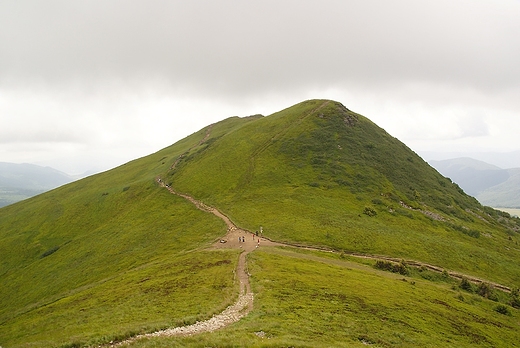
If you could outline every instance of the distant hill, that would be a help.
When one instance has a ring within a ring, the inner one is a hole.
[[[437,169],[440,173],[456,182],[465,192],[477,198],[482,204],[495,207],[512,208],[520,207],[520,168],[504,169],[498,167],[487,163],[470,158],[457,158],[453,159],[436,161],[428,161],[432,166]]]
[[[507,180],[496,185],[488,188],[478,193],[476,197],[479,201],[486,205],[502,208],[520,208],[520,168],[506,169],[509,176]]]
[[[25,199],[55,188],[67,183],[71,183],[74,179],[69,175],[52,168],[29,164],[20,164],[0,162],[0,207]]]
[[[365,117],[331,100],[308,100],[267,116],[233,117],[214,123],[158,152],[0,209],[0,347],[101,347],[143,333],[192,324],[211,318],[235,302],[241,290],[238,274],[248,274],[255,300],[247,317],[219,331],[187,337],[152,337],[128,343],[128,347],[289,347],[404,347],[473,346],[510,347],[518,344],[519,310],[513,307],[514,296],[496,289],[520,286],[520,220],[483,205],[430,166],[410,148]],[[237,231],[224,223],[227,218],[244,231],[244,237],[252,244],[252,232],[261,229],[264,237],[285,246],[268,246],[265,239],[245,257],[241,248],[227,248],[226,233]],[[239,259],[247,263],[238,273]],[[467,276],[480,285],[470,284]]]
[[[491,164],[500,168],[520,168],[520,150],[507,152],[460,152],[452,151],[448,152],[426,151],[421,151],[420,153],[422,157],[428,159],[428,162],[435,160],[438,161],[449,159],[466,158],[476,159]]]

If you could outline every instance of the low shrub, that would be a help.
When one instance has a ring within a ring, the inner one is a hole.
[[[515,288],[517,287],[513,288],[512,289],[510,295],[510,305],[515,308],[520,309],[520,292],[519,288]]]
[[[376,216],[377,214],[377,213],[373,208],[366,206],[364,209],[363,213],[371,217]]]
[[[463,277],[459,286],[462,289],[468,292],[474,292],[473,286],[469,281],[467,278]]]
[[[501,305],[498,305],[493,309],[497,312],[501,314],[510,316],[511,314],[511,313],[508,307],[504,305],[500,304]]]
[[[374,199],[373,198],[371,202],[375,205],[383,205],[383,201],[381,199],[377,198]]]
[[[469,230],[463,230],[463,233],[471,237],[475,238],[479,238],[480,236],[480,232],[477,230],[471,229]]]
[[[375,268],[382,270],[389,271],[394,273],[398,273],[404,275],[408,275],[409,271],[405,263],[404,262],[396,263],[389,261],[377,260],[375,266]]]
[[[490,284],[483,282],[478,285],[478,286],[476,291],[478,295],[487,298],[491,300],[496,301],[498,300],[497,296],[493,288]]]

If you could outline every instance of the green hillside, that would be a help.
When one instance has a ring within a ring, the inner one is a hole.
[[[348,110],[342,105],[333,101],[311,100],[297,105],[270,116],[245,124],[240,129],[210,138],[205,145],[193,149],[168,177],[175,187],[219,208],[240,225],[254,231],[262,226],[267,236],[277,240],[289,241],[309,245],[323,245],[339,250],[360,252],[415,259],[508,283],[520,283],[520,274],[516,265],[518,258],[518,246],[509,240],[510,235],[517,242],[518,220],[510,226],[498,223],[498,212],[481,206],[476,199],[467,195],[457,186],[434,170],[409,148],[364,117]],[[372,216],[363,213],[374,211],[378,215]]]
[[[46,347],[69,342],[100,342],[112,340],[116,337],[197,320],[221,310],[233,300],[237,290],[230,277],[237,259],[237,252],[208,252],[201,249],[226,232],[224,223],[196,209],[189,203],[158,188],[154,181],[155,176],[169,166],[175,157],[200,140],[197,133],[172,147],[107,172],[72,183],[36,197],[1,209],[0,246],[0,345],[5,348],[31,342],[30,346]],[[203,279],[204,287],[198,284]]]
[[[233,117],[207,127],[161,151],[106,172],[67,185],[0,210],[0,347],[75,347],[96,345],[159,329],[187,324],[212,317],[236,299],[239,287],[234,275],[240,250],[207,248],[226,234],[225,222],[164,189],[155,181],[159,177],[174,188],[219,209],[241,227],[256,232],[262,225],[264,236],[280,242],[336,250],[336,254],[270,247],[258,249],[248,256],[248,266],[255,298],[254,310],[243,320],[222,330],[186,338],[155,338],[132,343],[135,347],[210,346],[386,346],[440,346],[470,346],[478,344],[509,347],[518,344],[519,311],[510,305],[514,296],[493,289],[479,297],[477,284],[461,289],[457,280],[423,269],[409,269],[402,275],[374,269],[374,260],[354,258],[348,254],[379,255],[425,263],[514,288],[520,286],[520,220],[483,206],[433,169],[411,150],[366,118],[333,101],[309,100],[269,116]]]

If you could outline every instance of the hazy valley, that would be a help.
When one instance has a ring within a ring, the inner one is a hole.
[[[453,159],[440,161],[430,161],[429,163],[443,175],[450,178],[459,185],[467,193],[475,197],[484,205],[501,208],[520,208],[520,168],[503,169],[484,162],[469,158],[457,158]]]

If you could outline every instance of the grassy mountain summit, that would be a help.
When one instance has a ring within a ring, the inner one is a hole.
[[[513,227],[497,223],[497,212],[481,206],[474,198],[467,195],[456,185],[433,169],[410,149],[366,118],[350,111],[341,104],[333,101],[311,100],[296,105],[267,117],[248,122],[224,134],[218,133],[208,139],[205,144],[192,150],[169,175],[169,179],[178,190],[189,193],[221,209],[240,225],[254,231],[262,226],[267,236],[277,240],[296,242],[301,244],[326,246],[336,249],[419,259],[449,268],[464,270],[482,276],[490,274],[502,281],[520,281],[519,275],[512,271],[518,250],[503,251]],[[213,126],[214,132],[227,125],[227,120]],[[482,260],[476,265],[473,258],[478,255]]]
[[[175,189],[220,210],[239,226],[254,232],[262,227],[264,236],[280,242],[336,250],[336,254],[261,247],[250,255],[248,266],[255,295],[254,310],[244,319],[221,332],[197,337],[150,341],[150,346],[264,346],[268,336],[274,346],[362,346],[369,344],[384,346],[436,346],[438,338],[462,346],[474,343],[516,342],[517,309],[502,309],[509,317],[492,310],[496,303],[461,291],[446,279],[439,283],[428,281],[439,277],[421,269],[422,278],[412,281],[374,269],[371,261],[354,261],[349,253],[414,260],[513,287],[520,285],[518,220],[483,206],[429,166],[409,148],[364,117],[333,101],[312,99],[268,116],[233,117],[209,126],[167,148],[104,173],[81,180],[0,210],[0,346],[5,347],[86,346],[109,342],[139,333],[201,321],[222,310],[236,298],[239,288],[234,276],[240,250],[211,248],[212,243],[226,234],[225,222],[162,188],[157,182],[158,177]],[[496,295],[497,302],[508,295]],[[148,346],[145,341],[134,346]]]

